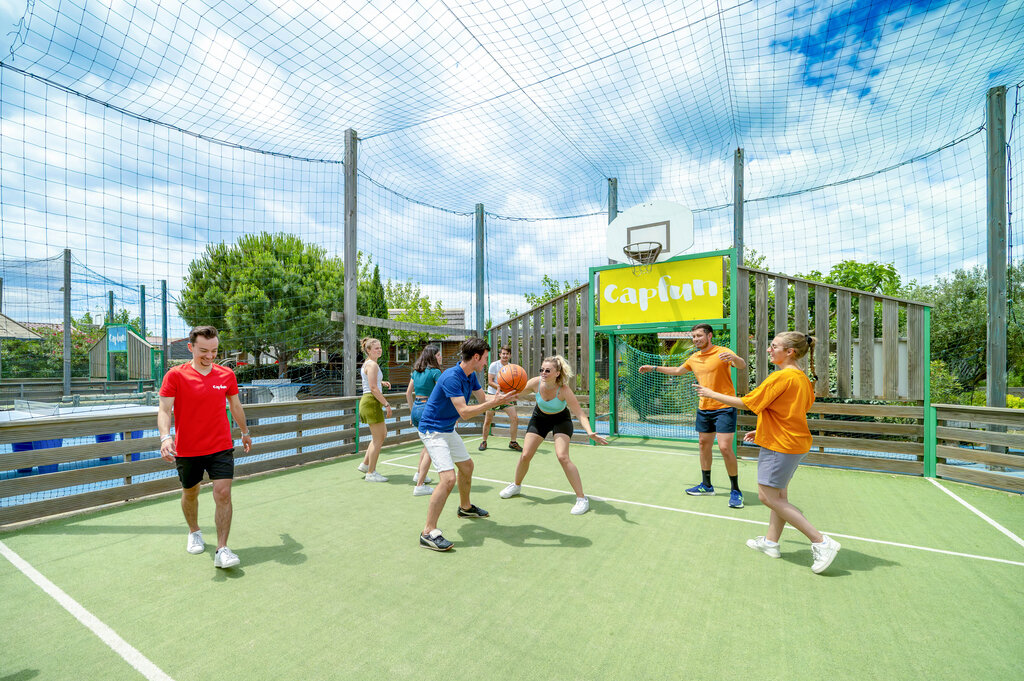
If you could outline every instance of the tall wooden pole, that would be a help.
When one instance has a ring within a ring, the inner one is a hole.
[[[63,277],[64,281],[63,292],[63,393],[66,397],[71,395],[71,351],[72,347],[71,336],[71,249],[64,249],[63,263],[64,267]]]
[[[484,280],[485,274],[485,231],[484,206],[481,202],[475,205],[475,275],[476,309],[475,329],[478,337],[485,338]],[[492,355],[497,353],[492,350]]]
[[[343,334],[343,390],[345,395],[355,395],[355,382],[357,349],[356,325],[357,303],[357,138],[355,129],[348,129],[345,134],[344,183],[344,307]]]
[[[1005,407],[1007,387],[1007,258],[1006,226],[1007,222],[1006,138],[1006,87],[1000,86],[989,89],[987,97],[987,261],[988,302],[986,381],[986,405],[992,407]]]
[[[744,153],[742,148],[737,148],[734,157],[734,240],[733,247],[737,252],[738,264],[743,265],[744,237],[743,212],[744,190]]]

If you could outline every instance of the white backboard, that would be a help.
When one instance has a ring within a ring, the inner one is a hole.
[[[662,244],[662,251],[656,261],[660,262],[679,254],[690,248],[694,241],[692,212],[681,204],[665,201],[656,201],[634,206],[623,212],[607,226],[607,258],[619,262],[628,262],[622,250],[627,245],[647,241],[655,241]]]

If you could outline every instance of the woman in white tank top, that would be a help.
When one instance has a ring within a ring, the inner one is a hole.
[[[382,380],[382,373],[377,361],[383,352],[380,340],[370,337],[362,340],[362,347],[365,359],[360,371],[362,380],[362,397],[358,406],[359,419],[370,427],[372,439],[358,470],[365,474],[364,480],[371,482],[386,482],[387,478],[376,472],[376,466],[383,442],[387,433],[385,418],[391,418],[392,410],[383,393],[384,388],[390,389],[390,383]]]

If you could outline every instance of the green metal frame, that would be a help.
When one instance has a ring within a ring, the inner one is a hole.
[[[602,325],[596,323],[596,293],[598,289],[595,283],[600,272],[632,267],[626,264],[598,266],[589,268],[590,295],[588,301],[589,370],[589,386],[590,418],[592,426],[596,426],[596,333],[606,333],[609,338],[609,434],[618,437],[629,437],[678,441],[678,438],[660,438],[649,436],[629,436],[619,435],[618,431],[616,396],[617,392],[616,349],[616,336],[624,334],[678,331],[681,327],[704,323],[729,331],[731,351],[736,352],[737,309],[738,305],[736,283],[738,276],[738,258],[736,248],[673,257],[663,262],[674,262],[713,257],[729,257],[729,315],[721,318],[682,320],[655,323]],[[736,382],[736,369],[732,368],[732,382]]]

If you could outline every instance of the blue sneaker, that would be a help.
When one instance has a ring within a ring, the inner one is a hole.
[[[707,486],[702,483],[685,490],[686,494],[694,496],[710,496],[715,495],[715,490],[713,486]]]
[[[728,506],[731,508],[743,508],[744,506],[742,493],[738,490],[731,490],[730,494],[730,498]]]

